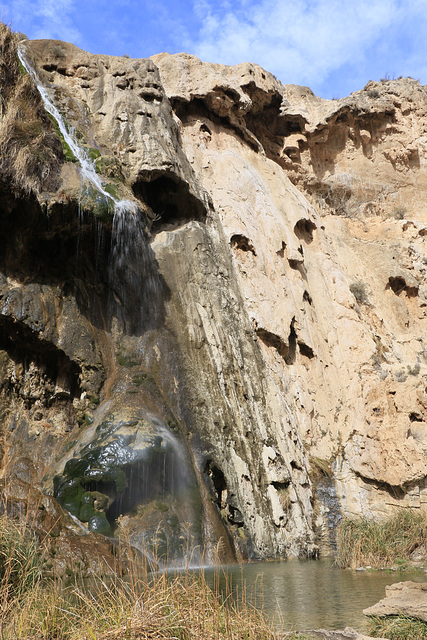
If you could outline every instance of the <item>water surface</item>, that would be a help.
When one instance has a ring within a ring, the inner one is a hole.
[[[226,591],[227,576],[233,592],[242,593],[242,584],[246,584],[247,599],[258,607],[264,607],[266,614],[285,630],[305,630],[318,628],[341,629],[350,626],[361,631],[366,629],[367,620],[361,610],[374,604],[385,596],[385,586],[401,581],[408,580],[419,582],[427,582],[426,573],[414,572],[392,572],[343,570],[336,567],[332,558],[325,558],[320,560],[293,560],[278,562],[269,562],[230,566],[220,569],[219,578],[214,576],[214,570],[207,569],[205,573],[208,582],[212,587],[218,578],[220,589]]]

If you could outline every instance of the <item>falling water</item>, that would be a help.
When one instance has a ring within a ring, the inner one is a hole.
[[[65,141],[80,165],[83,177],[89,181],[97,191],[105,197],[106,201],[113,204],[115,212],[121,214],[125,211],[138,211],[136,204],[130,201],[122,200],[119,201],[104,189],[104,183],[100,177],[96,172],[94,163],[87,155],[86,151],[69,131],[61,114],[50,98],[47,90],[40,81],[35,70],[26,59],[23,53],[22,48],[18,48],[18,57],[25,69],[30,75],[34,81],[42,99],[46,110],[56,121]]]
[[[153,253],[149,245],[148,237],[140,210],[136,204],[129,200],[119,200],[106,191],[102,178],[97,174],[94,163],[69,129],[59,111],[50,98],[47,90],[40,81],[36,72],[27,60],[21,47],[17,52],[21,63],[34,80],[47,112],[55,119],[62,135],[80,165],[82,177],[89,182],[113,209],[114,213],[112,225],[111,246],[109,264],[109,281],[111,293],[109,303],[110,315],[118,317],[123,328],[130,333],[137,333],[157,325],[161,321],[162,310],[163,288]],[[80,220],[82,214],[79,207]]]

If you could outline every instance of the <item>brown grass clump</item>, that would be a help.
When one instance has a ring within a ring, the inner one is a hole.
[[[265,619],[263,613],[247,602],[245,586],[237,597],[228,589],[224,595],[217,586],[213,589],[207,584],[203,571],[184,570],[176,573],[151,572],[141,556],[135,556],[125,577],[121,577],[117,574],[109,577],[95,576],[89,580],[75,574],[67,583],[46,571],[50,555],[25,526],[13,522],[10,517],[4,516],[0,519],[0,633],[2,640],[30,639],[45,640],[155,640],[277,640],[283,636]]]
[[[368,566],[378,569],[401,565],[408,561],[416,548],[427,544],[427,519],[425,515],[408,509],[401,509],[391,519],[380,521],[364,518],[344,519],[339,526],[337,538],[338,546],[337,564],[342,568],[348,567],[353,569]]]
[[[63,155],[61,142],[53,129],[45,110],[40,96],[30,76],[22,69],[17,54],[17,40],[9,28],[0,22],[0,178],[13,184],[15,188],[28,193],[33,192],[37,194],[44,190],[48,190],[54,187]]]

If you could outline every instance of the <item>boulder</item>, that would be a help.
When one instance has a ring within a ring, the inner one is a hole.
[[[364,610],[363,613],[368,616],[377,616],[382,617],[399,615],[427,621],[427,583],[417,583],[410,581],[406,581],[391,585],[386,588],[386,597],[371,607]]]

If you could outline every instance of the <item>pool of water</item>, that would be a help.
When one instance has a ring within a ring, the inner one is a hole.
[[[385,586],[401,581],[408,580],[419,582],[427,582],[427,574],[418,572],[392,572],[343,570],[336,567],[332,558],[325,558],[320,560],[293,560],[278,562],[269,562],[229,566],[214,570],[206,569],[205,574],[210,587],[218,584],[222,592],[231,591],[237,597],[245,587],[247,599],[257,607],[263,607],[268,617],[285,630],[294,630],[298,631],[318,628],[341,629],[349,626],[361,631],[365,630],[367,620],[361,611],[375,603],[385,596]]]

